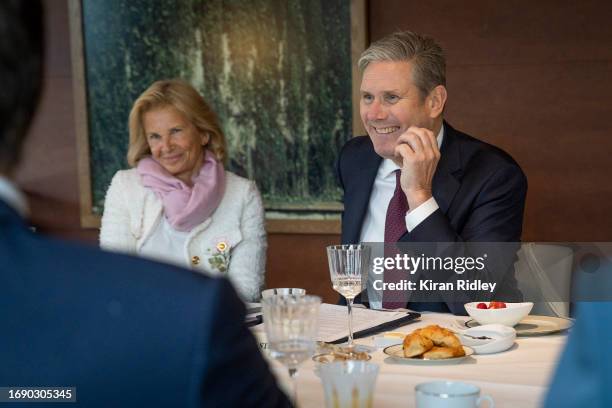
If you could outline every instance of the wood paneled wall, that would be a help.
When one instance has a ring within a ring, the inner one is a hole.
[[[607,120],[611,117],[612,67],[612,4],[604,1],[511,1],[503,2],[475,0],[469,2],[386,0],[370,0],[368,14],[370,38],[374,40],[397,29],[410,29],[436,37],[447,51],[449,100],[446,117],[455,127],[508,150],[521,165],[530,180],[524,232],[524,240],[612,241],[612,183],[607,179],[612,172],[612,123]],[[47,0],[48,42],[45,92],[25,152],[26,158],[17,174],[18,182],[28,193],[34,221],[43,232],[96,245],[98,231],[80,229],[69,32],[67,1]],[[324,247],[340,241],[338,235],[300,235],[272,234],[269,238],[267,283],[269,287],[291,286],[304,287],[331,303],[338,298],[331,289]]]

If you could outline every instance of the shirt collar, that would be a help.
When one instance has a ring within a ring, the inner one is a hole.
[[[394,172],[401,168],[395,162],[390,159],[383,159],[382,163],[379,170],[379,175],[381,175],[385,178],[390,177]],[[438,148],[442,147],[441,146],[444,135],[444,126],[442,125],[439,132],[437,136],[437,140]]]
[[[0,175],[0,199],[18,212],[22,217],[26,218],[29,212],[29,210],[25,196],[19,191],[13,183],[6,178]]]

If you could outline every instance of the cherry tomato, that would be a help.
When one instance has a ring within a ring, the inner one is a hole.
[[[482,303],[478,303],[477,308],[480,309],[488,309],[487,305],[486,304],[481,302]]]
[[[503,302],[493,301],[489,303],[489,309],[498,309],[505,308],[507,307],[505,303]]]

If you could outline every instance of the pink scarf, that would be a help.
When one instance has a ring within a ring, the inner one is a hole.
[[[223,197],[225,186],[225,175],[224,168],[209,151],[205,151],[204,161],[198,175],[193,178],[193,187],[190,187],[182,181],[173,176],[151,157],[146,157],[139,161],[137,168],[144,186],[152,190],[162,201],[165,217],[174,229],[185,232],[189,231],[212,215]]]

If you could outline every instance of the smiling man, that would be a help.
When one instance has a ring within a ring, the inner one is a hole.
[[[504,151],[458,131],[442,119],[447,96],[445,72],[446,64],[443,50],[432,38],[407,31],[392,34],[374,43],[360,56],[359,67],[362,72],[360,114],[368,135],[354,138],[345,144],[338,161],[338,174],[344,193],[344,211],[342,221],[342,243],[375,242],[520,242],[527,185],[526,178],[517,163]],[[417,310],[465,312],[451,304],[411,303],[408,307]],[[368,292],[370,307],[405,307],[405,304],[387,304],[381,293],[373,293],[369,284]]]

